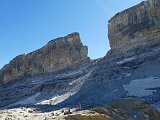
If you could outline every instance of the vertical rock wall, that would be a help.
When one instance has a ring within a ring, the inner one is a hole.
[[[129,53],[134,52],[138,49],[142,49],[152,47],[160,44],[160,0],[146,0],[148,1],[143,1],[143,2],[135,6],[121,12],[117,14],[109,20],[108,26],[109,28],[109,37],[111,49],[111,51],[109,52],[112,56],[112,54]]]
[[[88,51],[88,50],[87,46],[83,46],[80,39],[79,33],[73,33],[71,34],[70,34],[65,37],[58,38],[51,41],[46,45],[40,49],[37,50],[31,53],[25,55],[21,55],[16,57],[12,60],[11,60],[9,64],[5,65],[0,71],[0,79],[1,83],[5,83],[4,84],[16,79],[26,76],[30,75],[34,75],[47,72],[52,72],[56,70],[62,69],[71,65],[73,65],[81,62],[87,59]]]

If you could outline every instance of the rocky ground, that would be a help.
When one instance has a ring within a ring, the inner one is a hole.
[[[108,105],[100,107],[87,110],[84,110],[76,111],[76,109],[71,109],[70,112],[68,112],[69,108],[64,108],[60,110],[53,111],[47,112],[43,112],[39,111],[36,109],[28,107],[23,107],[5,110],[0,111],[0,119],[3,120],[160,120],[160,113],[153,108],[149,106],[149,104],[145,100],[137,98],[128,98],[124,99],[117,100],[113,102]]]

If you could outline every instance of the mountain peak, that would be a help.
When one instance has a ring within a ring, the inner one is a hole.
[[[0,74],[1,82],[3,83],[7,83],[13,80],[21,78],[21,77],[33,75],[44,73],[51,72],[65,68],[69,66],[77,64],[87,59],[88,51],[88,50],[87,46],[84,46],[81,42],[79,33],[75,32],[73,33],[68,35],[64,37],[62,37],[52,40],[46,45],[43,47],[33,52],[29,53],[25,55],[20,55],[11,60],[9,64],[6,65],[1,69]]]

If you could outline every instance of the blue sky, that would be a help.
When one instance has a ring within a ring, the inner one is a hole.
[[[141,2],[143,0],[83,0],[0,0],[0,68],[5,64],[7,64],[10,60],[16,56],[24,53],[28,53],[41,47],[45,45],[49,41],[55,38],[61,37],[73,32],[80,32],[82,42],[89,47],[89,56],[93,59],[98,58],[104,56],[109,49],[110,49],[107,34],[107,25],[108,21],[114,14],[134,5]]]

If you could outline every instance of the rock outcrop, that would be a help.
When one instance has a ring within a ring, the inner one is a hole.
[[[126,98],[124,99],[119,99],[114,101],[109,104],[109,106],[93,109],[95,111],[100,114],[106,115],[109,116],[110,119],[109,120],[140,120],[159,120],[160,117],[160,113],[149,105],[146,100],[138,98]]]
[[[128,55],[126,54],[134,54],[138,51],[148,49],[155,47],[160,45],[160,1],[158,0],[146,0],[148,1],[144,1],[139,4],[121,12],[117,14],[109,20],[108,27],[109,25],[109,37],[111,49],[109,53],[109,55],[122,54]]]
[[[74,65],[88,59],[87,54],[88,54],[88,50],[87,46],[83,46],[82,42],[81,44],[79,33],[73,33],[71,34],[70,34],[65,37],[58,38],[51,41],[46,45],[40,49],[28,54],[20,55],[11,60],[9,64],[5,65],[0,71],[0,80],[2,85],[2,83],[4,84],[9,82],[13,80],[21,78],[25,76],[29,76],[38,74],[43,73],[51,72],[65,68],[71,65]]]

